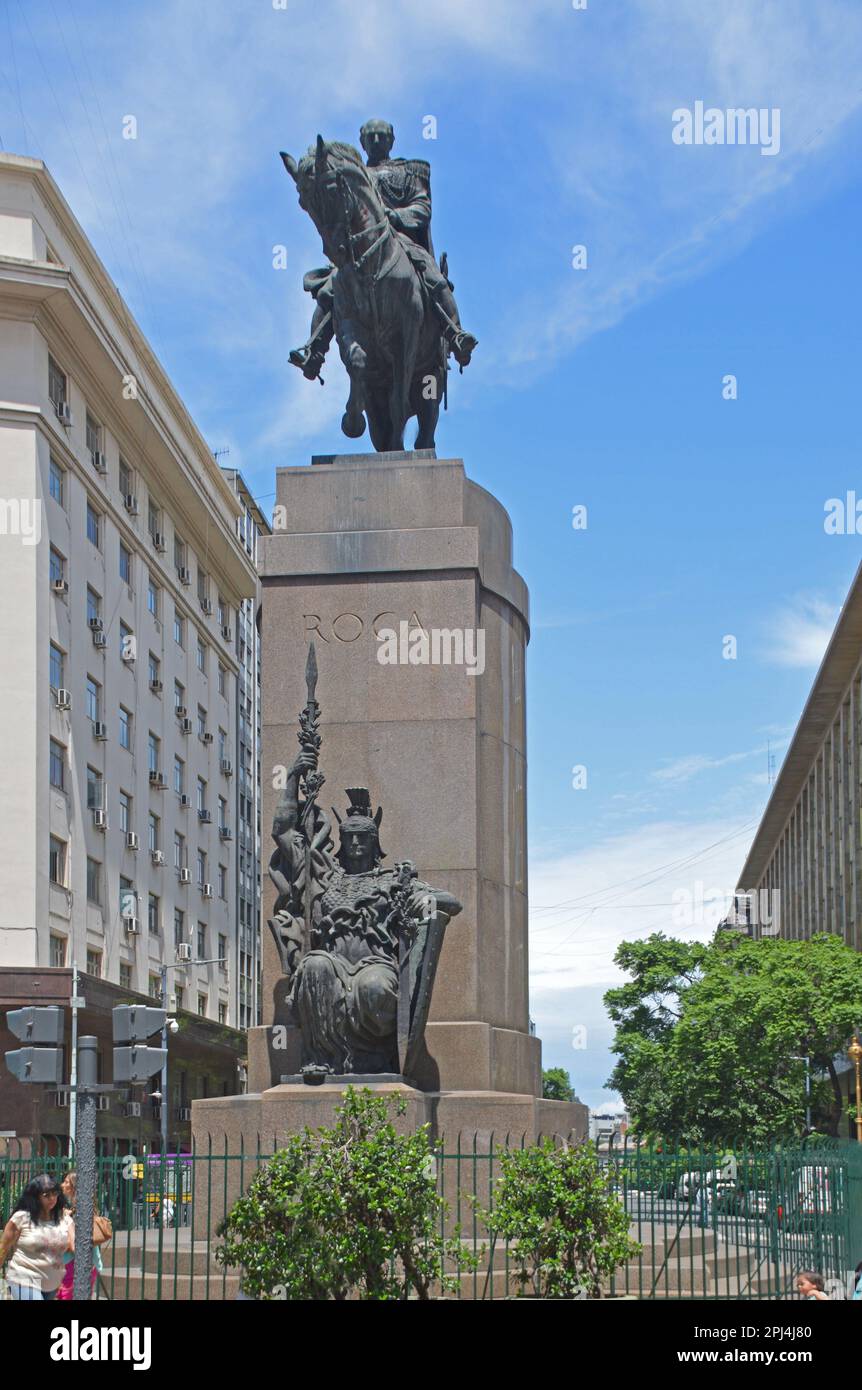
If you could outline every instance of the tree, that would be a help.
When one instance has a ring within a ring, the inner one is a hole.
[[[542,1093],[544,1099],[571,1102],[575,1100],[575,1093],[571,1083],[569,1073],[562,1067],[543,1069],[542,1076]]]
[[[452,1287],[454,1277],[443,1273],[444,1260],[456,1270],[475,1265],[475,1258],[463,1250],[457,1229],[450,1239],[440,1235],[446,1208],[436,1190],[436,1156],[430,1147],[427,1124],[410,1135],[396,1133],[387,1099],[349,1088],[334,1127],[295,1135],[258,1173],[217,1230],[224,1243],[215,1253],[220,1264],[241,1268],[243,1292],[262,1300],[344,1300],[352,1294],[368,1300],[429,1299],[432,1286]],[[404,1113],[405,1103],[392,1100],[397,1113]]]
[[[833,1058],[845,1048],[859,1015],[862,994],[862,957],[835,935],[820,935],[803,942],[774,938],[757,940],[723,931],[708,945],[684,943],[656,934],[643,941],[622,943],[615,960],[634,977],[627,984],[607,992],[605,1002],[616,1029],[613,1050],[620,1058],[607,1084],[621,1093],[639,1130],[711,1144],[739,1138],[757,1142],[802,1136],[807,1103],[824,1132],[837,1136],[845,1104]],[[810,1103],[805,1096],[806,1068],[812,1078]]]
[[[601,1298],[603,1280],[607,1280],[617,1267],[639,1252],[640,1246],[629,1237],[629,1218],[623,1206],[609,1191],[609,1177],[599,1166],[592,1143],[557,1146],[549,1137],[537,1145],[500,1153],[501,1174],[494,1189],[492,1209],[480,1213],[490,1232],[510,1243],[509,1254],[517,1266],[514,1276],[522,1293],[528,1289],[535,1297],[552,1299]]]

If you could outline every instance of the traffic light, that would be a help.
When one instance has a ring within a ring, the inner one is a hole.
[[[63,1010],[58,1006],[24,1007],[7,1012],[6,1019],[9,1030],[19,1039],[29,1044],[52,1044],[48,1046],[29,1046],[5,1053],[8,1070],[20,1081],[26,1083],[40,1083],[60,1087],[63,1083],[63,1056],[62,1047],[65,1023]]]
[[[112,1009],[113,1053],[113,1082],[131,1082],[146,1081],[155,1073],[161,1070],[167,1055],[167,1048],[140,1045],[163,1028],[166,1018],[166,1010],[147,1006],[121,1005]]]

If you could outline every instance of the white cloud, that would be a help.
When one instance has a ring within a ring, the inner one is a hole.
[[[652,775],[656,780],[678,783],[687,781],[702,772],[707,771],[750,758],[765,751],[762,747],[744,752],[737,752],[718,757],[700,754],[689,755],[675,760],[666,766],[655,771]]]
[[[764,655],[766,660],[779,666],[795,668],[815,668],[819,666],[835,626],[840,606],[816,596],[802,594],[783,607],[770,622]]]

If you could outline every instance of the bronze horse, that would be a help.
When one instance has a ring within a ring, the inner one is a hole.
[[[418,427],[414,448],[432,448],[447,371],[447,350],[437,312],[422,278],[406,250],[404,241],[391,225],[384,206],[360,156],[352,146],[338,142],[325,142],[319,134],[316,145],[297,162],[284,153],[281,158],[298,188],[300,206],[309,214],[322,238],[324,251],[333,265],[333,325],[341,356],[350,379],[350,392],[342,422],[343,433],[354,439],[364,434],[366,418],[372,443],[376,451],[403,450],[406,421],[416,415]]]

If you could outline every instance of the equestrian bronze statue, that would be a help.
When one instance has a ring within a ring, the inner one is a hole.
[[[308,343],[290,353],[290,360],[308,379],[318,379],[333,335],[350,380],[350,392],[341,428],[350,439],[362,436],[366,422],[376,451],[403,450],[405,424],[412,415],[417,419],[416,449],[433,448],[441,401],[445,399],[449,356],[453,355],[462,370],[470,361],[478,341],[462,328],[444,253],[438,266],[430,235],[431,206],[430,169],[426,161],[389,158],[395,135],[388,122],[370,121],[362,127],[361,140],[368,162],[351,145],[318,140],[298,162],[283,151],[281,157],[298,190],[300,206],[308,212],[320,234],[329,265],[307,273],[302,284],[316,302]]]
[[[332,808],[339,825],[340,848],[334,849],[331,821],[316,801],[324,780],[318,769],[319,746],[316,659],[311,645],[306,673],[309,697],[300,718],[300,751],[288,772],[271,831],[276,845],[268,871],[278,893],[270,923],[288,987],[288,1007],[303,1036],[302,1078],[311,1085],[331,1075],[381,1074],[409,1076],[423,1037],[445,927],[463,906],[457,899],[420,881],[410,860],[385,869],[379,833],[381,810],[373,814],[367,788],[348,788],[348,810],[343,818]]]

